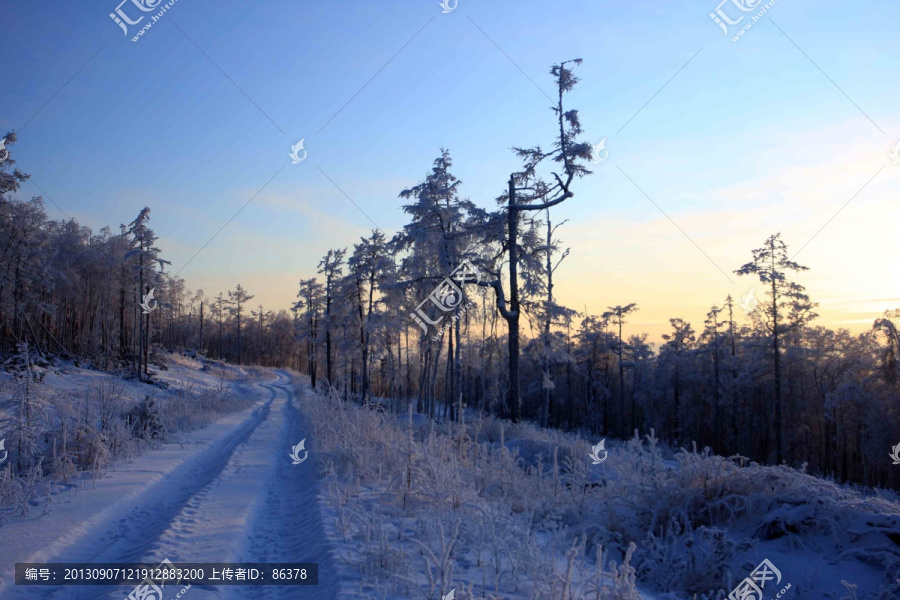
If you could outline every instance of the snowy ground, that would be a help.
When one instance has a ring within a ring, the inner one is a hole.
[[[224,417],[209,427],[180,435],[178,441],[146,453],[131,462],[120,464],[96,482],[82,478],[82,483],[54,496],[51,515],[15,518],[0,527],[0,597],[71,600],[118,599],[126,597],[135,586],[16,587],[12,581],[15,562],[133,562],[158,563],[167,558],[173,562],[316,562],[319,566],[319,586],[193,586],[182,598],[201,600],[216,598],[286,598],[337,599],[338,586],[316,499],[315,457],[294,466],[289,456],[291,446],[310,436],[288,373],[279,370],[274,381],[245,386],[242,391],[259,399],[247,410]],[[172,598],[181,588],[171,590]]]
[[[762,600],[900,600],[900,503],[895,493],[852,489],[792,469],[762,466],[737,457],[727,458],[705,452],[666,448],[652,438],[607,441],[608,459],[596,466],[587,458],[591,443],[582,436],[467,414],[467,423],[437,423],[417,414],[398,415],[316,396],[307,403],[325,473],[326,522],[346,575],[348,599],[438,600],[451,589],[457,600],[697,600],[722,599],[767,558],[781,575],[764,586]],[[636,545],[629,562],[625,558],[630,544]],[[857,586],[853,596],[841,581]],[[602,546],[604,560],[596,560]]]
[[[166,441],[94,473],[82,472],[58,488],[45,515],[40,500],[26,517],[6,508],[0,532],[0,599],[121,600],[134,586],[15,587],[12,579],[15,562],[135,563],[184,562],[318,562],[319,586],[192,586],[178,600],[247,599],[437,600],[453,589],[457,600],[658,600],[721,598],[765,558],[782,572],[783,600],[854,599],[840,582],[856,583],[858,600],[895,600],[900,584],[900,505],[895,494],[851,489],[790,469],[761,466],[695,451],[672,451],[653,440],[607,441],[608,461],[594,466],[586,459],[592,441],[576,435],[466,413],[466,424],[438,423],[417,414],[397,415],[310,393],[306,379],[281,370],[245,369],[171,355],[168,369],[155,374],[170,390],[130,381],[124,383],[130,403],[151,394],[180,419],[213,424],[191,431],[170,434]],[[112,375],[66,366],[46,374],[41,390],[58,408]],[[179,390],[217,388],[231,390],[221,406],[236,407],[201,421]],[[292,465],[290,448],[305,438],[309,460]],[[174,600],[182,587],[175,586],[160,600]],[[766,588],[765,600],[780,591]]]

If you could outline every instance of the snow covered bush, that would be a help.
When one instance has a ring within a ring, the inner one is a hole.
[[[439,423],[408,411],[399,416],[345,402],[336,394],[325,398],[308,392],[303,406],[309,411],[327,484],[327,512],[340,539],[343,564],[358,577],[358,596],[436,600],[455,587],[457,599],[504,599],[629,600],[640,597],[639,585],[669,600],[721,600],[760,562],[764,549],[782,548],[788,552],[820,552],[884,574],[880,583],[855,592],[860,600],[885,600],[900,596],[900,507],[895,494],[851,489],[790,468],[761,466],[740,456],[724,457],[696,448],[673,451],[660,445],[653,433],[610,446],[609,460],[595,466],[587,459],[591,444],[577,435],[465,413],[465,421]],[[825,577],[793,569],[790,580],[796,593],[832,599],[845,592],[836,573]]]
[[[586,442],[524,425],[512,427],[502,421],[473,419],[466,423],[437,423],[408,411],[400,416],[344,402],[337,391],[324,397],[301,391],[309,401],[301,403],[313,422],[317,455],[324,475],[326,512],[340,547],[341,563],[358,577],[357,596],[437,600],[454,588],[456,599],[640,600],[635,587],[634,544],[611,553],[624,558],[620,567],[608,555],[598,568],[599,528],[585,524],[601,512],[582,463],[575,456],[588,451]]]
[[[227,385],[223,381],[214,386],[198,386],[183,382],[169,390],[170,394],[160,399],[158,411],[160,423],[165,432],[189,431],[203,427],[215,422],[222,415],[246,408],[254,401],[254,394],[231,394]]]
[[[0,509],[6,509],[5,514],[23,514],[40,502],[49,502],[51,488],[55,482],[69,482],[83,472],[99,478],[116,460],[133,458],[143,450],[164,440],[167,434],[194,429],[210,424],[224,414],[246,408],[256,400],[254,394],[242,399],[230,393],[231,384],[205,374],[191,379],[192,373],[178,373],[187,380],[169,380],[174,383],[169,390],[125,380],[109,374],[62,363],[45,372],[50,375],[39,379],[33,375],[37,369],[33,355],[20,353],[23,368],[10,373],[0,372],[0,428],[8,455],[0,474]],[[183,358],[172,362],[173,368],[199,372],[200,363]]]
[[[135,436],[142,439],[153,439],[157,438],[161,439],[165,433],[165,429],[162,422],[160,410],[155,401],[150,398],[150,396],[146,396],[142,402],[137,406],[131,409],[125,416],[125,421],[130,427]]]

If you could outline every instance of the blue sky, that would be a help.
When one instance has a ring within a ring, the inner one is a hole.
[[[900,306],[897,248],[886,224],[898,222],[897,197],[900,169],[887,154],[900,139],[896,79],[900,64],[895,35],[900,9],[896,2],[841,3],[780,0],[735,44],[708,18],[718,2],[479,2],[460,0],[455,10],[443,15],[437,0],[354,2],[179,0],[134,44],[108,16],[119,2],[74,2],[0,3],[0,47],[7,73],[0,94],[0,129],[20,132],[13,153],[19,167],[67,214],[94,228],[128,222],[147,204],[160,246],[176,271],[271,178],[270,182],[181,273],[190,286],[213,294],[240,281],[270,308],[289,306],[299,279],[310,275],[326,249],[350,245],[376,224],[390,235],[405,222],[396,194],[423,177],[441,146],[450,149],[465,196],[490,207],[517,163],[508,148],[550,142],[554,125],[545,93],[553,95],[549,65],[580,56],[582,82],[567,101],[580,111],[587,142],[606,138],[610,157],[575,187],[576,196],[553,213],[554,220],[571,219],[558,233],[573,252],[558,273],[560,296],[570,306],[599,313],[611,304],[639,303],[632,330],[658,334],[675,315],[699,325],[710,304],[745,293],[755,284],[731,274],[769,234],[779,230],[796,250],[834,217],[796,259],[812,269],[802,279],[821,306],[822,324],[859,329],[886,309]],[[304,137],[308,160],[292,166],[287,152]],[[365,216],[329,181],[328,176],[363,209]],[[41,194],[27,183],[19,195]],[[140,13],[129,2],[123,8],[134,18]],[[730,2],[722,10],[740,15]],[[51,217],[63,216],[48,202]]]

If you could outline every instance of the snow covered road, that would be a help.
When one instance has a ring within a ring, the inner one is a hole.
[[[303,598],[327,600],[338,598],[338,584],[317,503],[314,457],[294,466],[289,456],[290,448],[306,437],[310,449],[309,429],[298,409],[289,374],[278,370],[276,381],[252,387],[260,399],[251,409],[230,416],[208,428],[185,435],[181,444],[170,444],[121,466],[106,479],[56,495],[52,515],[9,523],[0,528],[0,574],[3,578],[0,599],[107,600],[126,598],[134,586],[14,586],[12,572],[14,562],[155,563],[168,559],[173,562],[315,562],[319,564],[319,586],[193,586],[180,597],[186,600]],[[164,600],[172,600],[183,586],[166,586]]]

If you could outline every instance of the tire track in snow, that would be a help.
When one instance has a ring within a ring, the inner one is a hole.
[[[275,455],[276,471],[265,491],[258,496],[253,517],[247,531],[247,537],[235,559],[240,562],[313,562],[318,564],[318,586],[227,586],[222,597],[228,600],[285,600],[299,598],[314,600],[336,600],[339,596],[338,575],[334,567],[333,551],[326,538],[318,503],[318,488],[314,455],[315,445],[311,443],[311,428],[295,405],[295,397],[290,378],[286,373],[278,372],[287,378],[286,382],[280,380],[272,385],[285,394],[287,399],[283,407],[285,426],[279,452]],[[310,458],[299,465],[293,465],[288,456],[290,448],[306,437]]]
[[[201,511],[203,503],[235,456],[236,452],[269,417],[271,408],[278,394],[271,388],[267,388],[272,395],[262,406],[255,409],[249,418],[236,427],[219,442],[199,452],[197,456],[185,462],[164,478],[148,488],[131,502],[138,504],[124,516],[104,528],[96,539],[87,539],[83,536],[48,562],[109,563],[155,562],[147,557],[166,533],[178,540],[199,547],[201,542],[191,542],[192,526],[196,521],[195,515]],[[102,598],[119,599],[126,597],[134,586],[77,586],[33,587],[10,588],[3,598],[16,599],[25,598],[39,600],[98,600]],[[174,562],[192,560],[191,555],[180,558],[167,557]],[[173,596],[180,587],[171,592]]]

